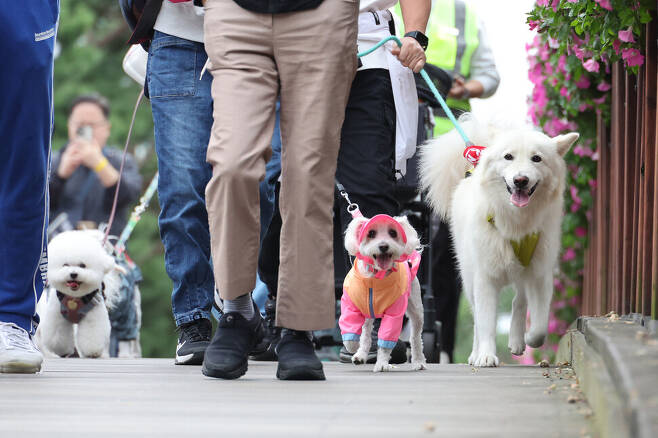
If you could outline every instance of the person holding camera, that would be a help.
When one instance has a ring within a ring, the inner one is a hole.
[[[70,109],[68,124],[69,141],[64,148],[53,155],[50,183],[51,209],[51,217],[55,218],[62,213],[68,214],[68,220],[73,227],[85,226],[81,222],[89,221],[94,223],[91,227],[95,227],[100,223],[107,222],[112,209],[122,156],[121,150],[105,146],[110,134],[111,124],[109,120],[110,108],[105,98],[94,95],[83,95],[73,100]],[[138,200],[143,180],[132,156],[127,155],[117,200],[117,208],[111,231],[111,235],[119,235],[126,224],[129,207]]]

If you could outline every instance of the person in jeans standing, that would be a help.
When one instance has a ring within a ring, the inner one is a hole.
[[[204,46],[203,8],[193,5],[192,1],[163,0],[154,24],[154,33],[149,48],[146,82],[152,109],[159,174],[158,191],[161,210],[159,218],[160,233],[165,250],[165,267],[173,283],[172,310],[179,334],[174,363],[182,365],[200,365],[212,334],[210,318],[215,285],[210,257],[210,238],[205,201],[205,189],[213,170],[205,160],[212,124],[213,99],[211,95],[211,75],[207,72],[201,75],[207,57]],[[273,183],[270,178],[261,183],[263,211],[273,202]],[[275,131],[273,139],[274,152],[272,159],[275,168],[280,152],[279,133]],[[263,217],[263,223],[269,223],[270,214]]]
[[[281,379],[325,379],[322,364],[315,355],[309,331],[333,327],[335,320],[332,254],[332,222],[333,186],[342,124],[351,83],[357,66],[356,47],[358,1],[287,0],[274,3],[254,0],[208,0],[205,4],[205,41],[213,75],[214,121],[207,155],[214,173],[205,191],[210,226],[213,266],[219,290],[224,300],[224,311],[213,339],[206,352],[202,370],[205,375],[222,378],[238,378],[246,372],[248,352],[257,341],[262,322],[254,314],[250,293],[255,284],[259,243],[258,183],[265,175],[265,165],[269,157],[277,94],[281,99],[282,169],[280,196],[282,223],[276,321],[283,331],[277,348],[278,362],[277,377]]]
[[[38,322],[36,305],[44,286],[47,267],[46,234],[48,223],[48,170],[50,158],[50,145],[53,126],[53,66],[55,39],[59,14],[59,0],[34,0],[27,5],[23,2],[4,2],[0,8],[0,51],[3,55],[3,65],[0,71],[0,139],[0,243],[0,373],[35,373],[41,369],[43,357],[31,339]]]

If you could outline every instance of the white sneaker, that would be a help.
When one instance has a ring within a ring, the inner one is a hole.
[[[0,322],[0,373],[35,373],[40,371],[43,358],[41,353],[34,344],[28,332],[12,323]]]

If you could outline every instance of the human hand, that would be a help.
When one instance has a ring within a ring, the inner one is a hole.
[[[468,90],[465,86],[465,82],[464,78],[458,76],[454,80],[451,88],[448,94],[448,98],[461,99],[466,98],[469,94]]]
[[[58,176],[64,179],[68,179],[71,175],[79,166],[82,162],[82,159],[78,149],[75,145],[69,144],[66,148],[62,154],[59,165],[57,171]]]
[[[80,159],[81,164],[88,168],[93,169],[102,161],[104,157],[101,151],[102,148],[95,143],[94,140],[86,140],[79,137],[72,141],[72,144],[75,148]]]
[[[397,57],[402,64],[417,73],[422,69],[426,61],[426,55],[418,41],[411,37],[404,37],[402,40],[402,47],[395,45],[391,52]]]

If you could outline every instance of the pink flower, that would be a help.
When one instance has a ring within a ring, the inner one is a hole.
[[[529,28],[531,30],[533,30],[537,28],[541,22],[538,20],[528,20]]]
[[[561,281],[557,278],[555,278],[554,281],[554,288],[560,291],[564,291],[564,286]]]
[[[622,42],[634,43],[635,41],[632,30],[630,27],[626,30],[618,32],[619,40],[624,41]]]
[[[589,105],[585,103],[581,103],[578,109],[581,112],[583,112],[590,108],[590,105]]]
[[[612,7],[610,0],[594,0],[603,8],[611,11],[613,10]]]
[[[567,59],[565,55],[564,54],[560,56],[558,60],[558,70],[562,72],[565,72],[566,70],[566,63]]]
[[[582,75],[575,85],[579,88],[581,89],[585,89],[589,88],[591,84],[587,77],[583,75]]]
[[[548,6],[550,1],[551,0],[537,0],[537,5],[540,6]]]
[[[567,262],[572,260],[576,258],[576,254],[574,249],[570,247],[565,251],[565,252],[562,258],[563,261]]]
[[[576,57],[582,62],[585,56],[585,50],[578,47],[574,47],[573,51]]]
[[[621,45],[621,41],[615,38],[615,39],[612,43],[612,47],[615,51],[616,54],[619,55],[619,48]]]
[[[583,227],[576,227],[574,231],[574,232],[576,236],[581,238],[586,236],[587,234],[587,232],[585,228]]]
[[[599,105],[604,103],[606,99],[606,95],[604,95],[598,98],[592,99],[594,103],[598,104]]]
[[[638,50],[634,48],[626,48],[622,50],[622,57],[623,59],[629,67],[634,66],[641,66],[644,62],[644,56],[640,54]]]
[[[594,72],[598,73],[599,71],[599,64],[592,58],[583,63],[583,66],[586,70],[590,72]]]
[[[588,182],[589,186],[593,189],[595,189],[597,186],[597,181],[594,179],[590,179]],[[593,155],[597,153],[593,153],[592,156],[595,156]]]
[[[605,92],[611,89],[611,85],[609,83],[605,82],[602,82],[598,84],[597,89],[600,91]]]
[[[581,203],[579,202],[573,202],[575,203],[571,204],[571,212],[574,213],[580,210]]]
[[[577,0],[567,0],[567,2],[572,3],[576,3],[579,1]]]
[[[569,92],[567,88],[563,86],[560,90],[560,95],[564,97],[567,97],[569,94]]]

